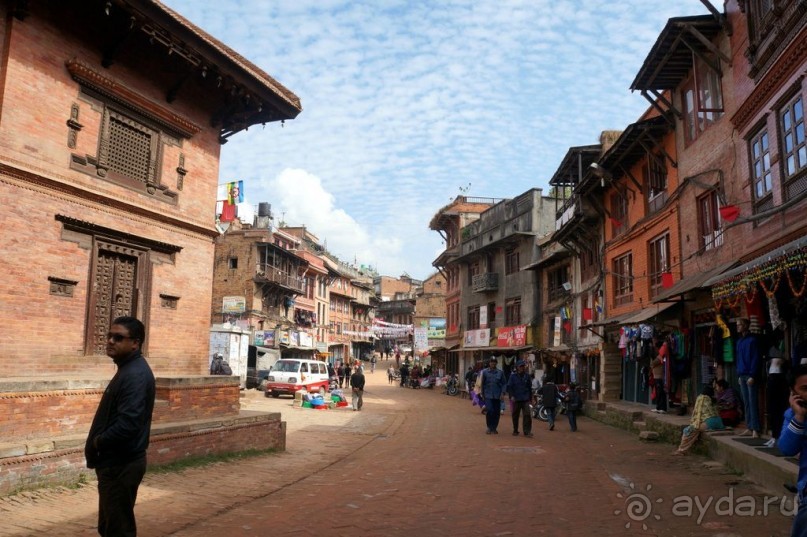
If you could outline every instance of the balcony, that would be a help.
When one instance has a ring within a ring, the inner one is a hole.
[[[474,275],[472,281],[472,292],[482,292],[497,291],[499,287],[498,280],[498,273],[485,273]]]
[[[303,293],[305,283],[303,279],[283,271],[271,265],[265,264],[258,264],[256,270],[255,281],[263,283],[274,283],[285,288],[301,294]]]

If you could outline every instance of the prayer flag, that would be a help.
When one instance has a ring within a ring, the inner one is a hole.
[[[236,182],[232,182],[227,184],[227,189],[228,201],[231,205],[235,205],[237,203],[244,203],[243,181],[238,181]]]
[[[219,220],[221,222],[231,222],[236,218],[237,214],[237,206],[225,200],[222,204],[222,211]]]

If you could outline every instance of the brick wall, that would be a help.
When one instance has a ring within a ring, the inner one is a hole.
[[[280,414],[274,413],[243,419],[220,422],[212,421],[194,428],[187,426],[181,428],[153,426],[147,457],[149,466],[165,464],[188,458],[247,451],[273,449],[285,452],[286,423],[281,421]],[[30,453],[6,453],[0,460],[0,497],[25,489],[38,488],[45,486],[66,485],[79,481],[83,476],[94,480],[94,471],[86,468],[83,450],[84,438],[73,438],[43,446],[28,445]]]

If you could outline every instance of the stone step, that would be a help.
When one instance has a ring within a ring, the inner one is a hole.
[[[634,421],[632,424],[634,428],[640,431],[644,431],[647,430],[647,423],[644,421]]]
[[[659,438],[659,433],[652,431],[640,431],[639,436],[640,440],[648,442],[656,442]]]

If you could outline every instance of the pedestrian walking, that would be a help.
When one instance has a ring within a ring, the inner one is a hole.
[[[350,369],[343,361],[338,370],[339,376],[339,385],[340,389],[344,387],[347,387],[348,377],[350,373]]]
[[[577,429],[576,414],[582,407],[582,398],[577,386],[575,383],[570,383],[569,390],[566,395],[565,398],[567,405],[567,415],[571,431],[576,433]]]
[[[388,384],[392,384],[394,381],[395,371],[394,366],[390,365],[387,371],[388,377]]]
[[[102,536],[136,536],[136,527],[134,508],[138,489],[146,471],[146,452],[149,444],[151,424],[156,392],[154,375],[141,350],[145,337],[145,328],[142,322],[133,317],[118,317],[113,321],[106,338],[106,353],[117,366],[117,371],[102,395],[85,443],[85,456],[88,468],[95,469],[98,482],[99,504],[97,531]]]
[[[363,392],[365,384],[365,378],[361,368],[357,367],[350,378],[350,384],[352,391],[352,406],[354,411],[358,411],[362,410],[363,402]]]
[[[544,378],[543,386],[541,387],[542,403],[547,412],[550,431],[554,430],[555,413],[557,404],[558,391],[557,387],[551,379]]]
[[[488,411],[485,413],[487,429],[486,434],[498,434],[498,426],[501,415],[501,402],[506,384],[503,372],[497,368],[497,360],[494,356],[489,359],[489,367],[482,372],[481,395],[485,402],[485,406]]]
[[[522,417],[522,430],[525,437],[533,437],[531,430],[532,421],[530,411],[530,404],[532,397],[531,385],[532,383],[529,375],[526,371],[526,363],[522,360],[516,361],[516,371],[511,374],[507,382],[507,390],[511,403],[512,412],[513,436],[519,436],[519,418],[521,413]]]

